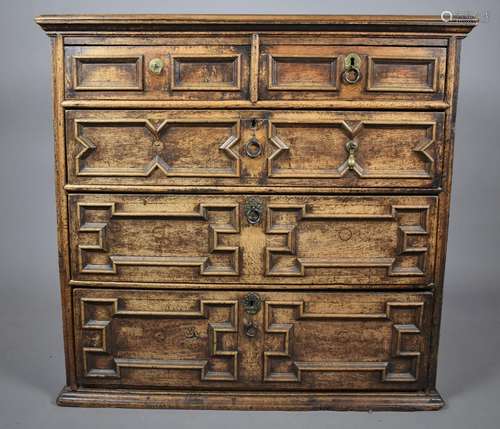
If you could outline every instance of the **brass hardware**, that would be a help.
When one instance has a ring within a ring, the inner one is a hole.
[[[257,333],[258,329],[258,328],[257,324],[253,321],[250,321],[244,320],[244,328],[245,334],[249,337],[255,337]]]
[[[162,59],[158,58],[153,58],[149,63],[149,70],[153,73],[157,75],[159,75],[162,71],[164,67],[164,62]]]
[[[342,75],[345,82],[351,84],[357,83],[360,80],[361,76],[360,68],[361,64],[361,60],[360,56],[354,53],[349,53],[351,54],[346,55],[344,59],[344,71]]]
[[[247,156],[251,158],[256,158],[262,154],[262,146],[260,142],[254,137],[244,145],[244,150]]]
[[[351,54],[346,55],[344,59],[344,68],[346,69],[351,67],[355,67],[359,69],[361,64],[361,59],[359,55],[354,53],[349,53]]]
[[[257,224],[261,222],[262,218],[263,206],[264,208],[263,202],[259,199],[255,197],[250,197],[245,201],[244,208],[245,213],[248,223],[253,225]]]
[[[192,339],[196,339],[200,336],[199,335],[197,331],[196,328],[192,327],[188,327],[185,332],[185,338]]]
[[[247,314],[252,314],[252,315],[257,313],[260,311],[262,303],[260,296],[256,293],[255,292],[251,292],[247,294],[246,294],[242,302],[243,307]]]
[[[163,143],[159,140],[154,140],[152,143],[152,147],[154,152],[158,155],[160,155],[163,149]]]
[[[358,148],[358,144],[355,140],[351,140],[346,143],[346,149],[349,155],[347,161],[347,165],[350,170],[354,169],[356,162],[355,155]]]

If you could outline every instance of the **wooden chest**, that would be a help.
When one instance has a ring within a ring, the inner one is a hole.
[[[43,16],[36,19],[52,40],[55,144],[60,273],[67,373],[67,385],[58,398],[59,405],[76,406],[252,409],[435,410],[444,404],[435,386],[449,204],[460,43],[476,22],[444,22],[437,16],[247,16],[111,15],[107,16]]]

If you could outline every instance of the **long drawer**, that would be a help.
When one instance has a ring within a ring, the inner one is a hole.
[[[83,190],[87,185],[166,186],[297,186],[371,188],[384,187],[415,188],[439,188],[441,184],[443,157],[443,126],[444,114],[440,112],[332,112],[248,111],[70,110],[66,112],[67,177],[69,185],[79,185]]]
[[[281,38],[264,38],[261,44],[251,37],[234,35],[223,37],[173,38],[165,39],[166,45],[157,44],[129,46],[116,44],[112,46],[70,45],[65,47],[65,98],[71,100],[159,100],[179,102],[208,101],[240,102],[313,101],[361,101],[420,102],[444,101],[446,66],[446,47],[441,47],[336,45],[334,39],[313,41],[302,36],[290,37],[285,41]]]
[[[446,67],[446,52],[445,48],[428,47],[360,46],[301,45],[299,41],[288,38],[288,42],[262,44],[260,52],[259,96],[263,99],[274,100],[322,100],[326,99],[363,100],[380,100],[403,101],[433,100],[438,101],[443,99]],[[352,66],[357,68],[357,74],[345,75]]]
[[[70,194],[69,199],[70,224],[71,276],[73,280],[91,282],[139,282],[151,284],[175,283],[281,285],[321,285],[325,287],[377,287],[428,286],[433,284],[436,244],[437,196],[344,196],[212,195]]]
[[[346,293],[232,292],[152,291],[75,289],[74,294],[74,317],[78,383],[82,386],[197,389],[328,390],[416,390],[425,388],[426,372],[429,356],[432,301],[432,293]]]
[[[213,38],[198,39],[198,44],[190,44],[185,38],[184,43],[161,46],[66,46],[65,51],[65,67],[66,73],[65,98],[70,99],[132,99],[197,101],[206,100],[240,100],[249,98],[250,45],[236,36],[224,40]]]

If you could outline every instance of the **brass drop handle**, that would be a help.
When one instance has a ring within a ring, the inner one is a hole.
[[[257,324],[253,321],[247,321],[245,318],[244,323],[244,331],[246,336],[251,337],[251,338],[256,336],[258,331],[258,327]]]
[[[157,75],[161,74],[162,71],[164,67],[164,62],[162,59],[158,58],[153,58],[149,63],[149,68],[150,72]]]
[[[348,153],[347,165],[350,170],[353,170],[356,164],[356,157],[355,159],[356,152],[358,148],[358,144],[355,140],[351,140],[346,143],[346,149]]]
[[[344,59],[344,71],[342,75],[345,82],[349,84],[354,84],[358,82],[361,78],[360,66],[361,64],[361,58],[356,53],[352,53],[347,55]]]
[[[250,225],[255,225],[260,223],[262,219],[263,209],[264,205],[262,201],[258,198],[254,197],[249,197],[245,202],[244,206],[244,210],[247,221]]]

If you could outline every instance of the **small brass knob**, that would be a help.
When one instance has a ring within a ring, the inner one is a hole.
[[[162,71],[164,67],[164,62],[162,59],[158,58],[153,58],[149,63],[149,69],[152,73],[157,75],[161,74]]]

